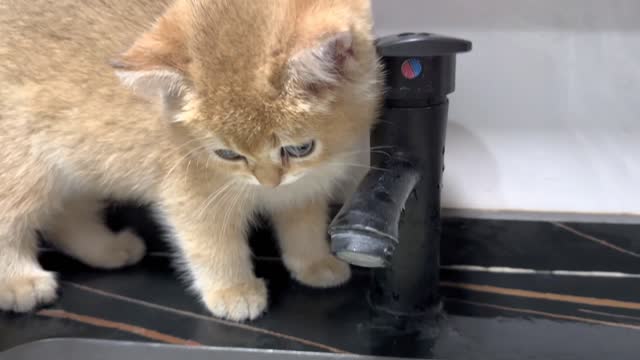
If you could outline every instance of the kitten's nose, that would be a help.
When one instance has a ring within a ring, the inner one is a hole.
[[[280,168],[273,166],[275,167],[258,167],[254,170],[254,174],[256,178],[257,178],[261,185],[268,187],[274,188],[280,185],[282,180],[282,171]]]

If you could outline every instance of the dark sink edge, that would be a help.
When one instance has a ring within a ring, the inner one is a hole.
[[[179,358],[188,354],[190,360],[216,360],[213,354],[219,354],[220,359],[229,360],[296,360],[300,359],[309,360],[403,360],[399,358],[392,358],[297,351],[269,350],[262,349],[223,347],[199,346],[186,346],[165,344],[76,338],[55,338],[36,341],[20,345],[0,353],[0,360],[24,360],[50,358],[63,358],[69,360],[76,360],[75,356],[69,358],[69,351],[73,348],[73,353],[87,360],[108,359],[104,356],[106,351],[113,352],[109,356],[119,360],[152,358],[156,360],[166,360]],[[100,354],[98,358],[87,357],[86,354]]]

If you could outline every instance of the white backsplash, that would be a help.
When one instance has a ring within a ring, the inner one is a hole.
[[[640,0],[535,0],[525,1],[503,0],[456,0],[438,1],[416,0],[373,0],[378,35],[409,31],[426,31],[461,37],[473,41],[474,52],[458,56],[457,91],[451,97],[443,204],[445,208],[484,212],[488,211],[604,214],[608,218],[619,216],[640,220]]]

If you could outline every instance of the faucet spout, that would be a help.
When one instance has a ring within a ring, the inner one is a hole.
[[[393,254],[399,242],[399,223],[407,201],[421,177],[416,159],[406,152],[398,150],[391,152],[374,168],[369,171],[362,181],[354,194],[337,215],[329,226],[329,233],[331,240],[332,252],[345,261],[356,266],[371,268],[382,268],[390,266]]]

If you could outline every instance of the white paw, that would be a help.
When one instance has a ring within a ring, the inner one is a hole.
[[[89,265],[99,268],[106,269],[115,269],[135,264],[141,260],[144,256],[146,251],[146,246],[143,240],[139,238],[136,234],[129,230],[125,230],[115,234],[109,233],[109,238],[105,239],[100,239],[96,242],[100,243],[87,254],[80,258]],[[89,241],[89,246],[91,246],[91,241]],[[99,248],[99,251],[95,251]]]
[[[295,268],[291,269],[292,276],[301,283],[311,287],[320,288],[327,288],[339,286],[347,282],[351,276],[351,271],[349,265],[343,262],[334,256],[329,255],[321,260],[313,262],[307,265],[301,266],[298,264]]]
[[[253,320],[260,316],[265,310],[267,306],[267,289],[263,280],[259,279],[254,280],[224,289],[204,293],[203,298],[206,305],[210,312],[215,316],[235,321]]]
[[[0,310],[19,312],[27,312],[33,310],[37,305],[50,303],[56,299],[57,295],[57,282],[53,273],[47,272],[43,270],[36,270],[31,273],[11,276],[0,275]]]

